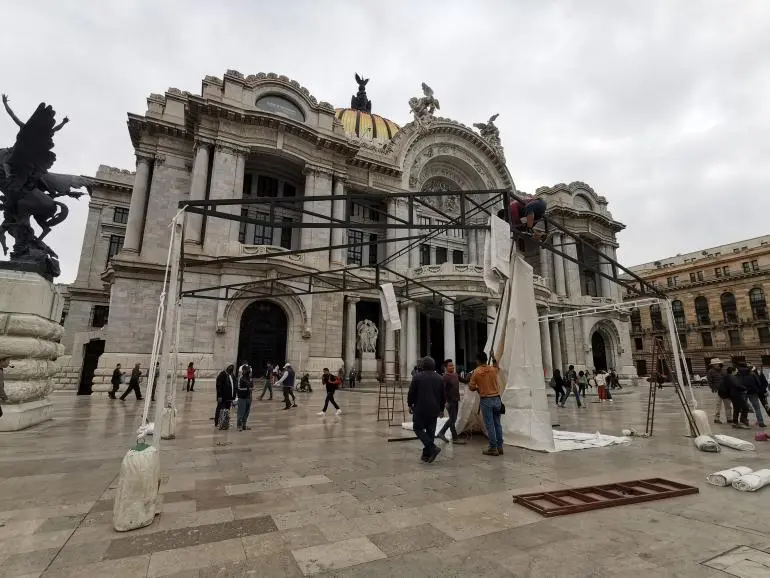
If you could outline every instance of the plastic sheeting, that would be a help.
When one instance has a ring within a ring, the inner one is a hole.
[[[593,434],[556,430],[552,430],[554,444],[554,448],[546,451],[555,452],[605,447],[615,445],[625,445],[631,442],[625,437],[618,437],[606,435],[597,432]]]
[[[732,482],[744,475],[752,473],[753,469],[743,466],[740,466],[720,471],[707,475],[707,482],[712,485],[723,487],[730,486]]]
[[[156,447],[140,444],[127,452],[122,462],[114,503],[113,516],[113,526],[116,531],[123,532],[147,526],[152,523],[157,511],[157,501],[160,479],[160,465],[159,452]]]
[[[398,309],[398,304],[393,285],[392,283],[385,283],[380,286],[379,298],[381,306],[381,310],[384,320],[391,325],[390,330],[401,330],[402,326]]]
[[[510,277],[510,258],[512,245],[510,233],[510,226],[505,221],[493,215],[489,220],[490,232],[486,234],[484,246],[483,279],[486,285],[493,294],[499,295],[501,282]]]

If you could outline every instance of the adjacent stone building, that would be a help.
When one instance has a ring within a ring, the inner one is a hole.
[[[480,133],[456,121],[432,116],[432,92],[409,101],[416,118],[403,126],[373,113],[362,85],[350,108],[337,108],[319,101],[297,82],[272,73],[247,76],[229,70],[223,78],[205,77],[199,96],[171,88],[164,95],[150,94],[144,115],[129,114],[128,130],[137,158],[136,173],[100,167],[91,206],[78,276],[72,287],[65,345],[71,356],[65,375],[69,386],[82,392],[105,391],[116,362],[127,368],[138,362],[148,367],[169,242],[169,224],[182,200],[268,198],[290,201],[268,213],[267,207],[230,205],[219,209],[237,215],[270,219],[271,227],[190,214],[186,215],[184,290],[215,288],[203,294],[218,299],[184,298],[181,322],[180,368],[193,361],[204,385],[227,363],[247,361],[261,370],[267,362],[291,361],[300,371],[316,374],[323,368],[362,368],[358,326],[367,319],[379,327],[374,355],[377,371],[390,380],[408,374],[420,355],[455,359],[462,368],[471,366],[475,352],[482,348],[497,304],[481,280],[484,233],[450,229],[395,257],[407,242],[377,243],[405,235],[405,231],[374,229],[374,224],[405,218],[408,208],[404,199],[376,197],[352,203],[354,224],[348,230],[321,228],[292,229],[285,225],[342,217],[348,191],[387,193],[429,191],[447,193],[416,209],[418,224],[442,224],[472,207],[459,207],[456,190],[514,189],[495,127],[490,119]],[[627,324],[622,318],[609,315],[540,325],[546,378],[555,367],[613,367],[633,376]],[[535,293],[540,314],[618,301],[618,290],[570,262],[534,248],[522,247],[535,270]],[[612,255],[617,245],[615,234],[624,227],[609,214],[606,200],[582,182],[537,189],[549,202],[549,215]],[[395,255],[389,267],[431,288],[410,284],[381,270],[380,282],[391,281],[411,299],[400,303],[403,330],[394,331],[383,322],[377,293],[367,290],[300,295],[297,282],[272,280],[318,272],[338,283],[346,266],[363,265],[355,274],[373,281],[374,269],[365,266]],[[293,249],[336,246],[350,241],[359,246],[301,254],[285,253]],[[257,260],[208,265],[210,258],[258,256]],[[441,303],[444,311],[430,308],[438,303],[432,289],[456,299]],[[298,200],[315,215],[298,213],[290,203]],[[558,238],[565,251],[577,253],[575,245]],[[596,262],[595,255],[579,255],[587,262]],[[340,201],[313,199],[327,195]]]
[[[770,366],[770,323],[765,296],[770,282],[770,235],[767,235],[647,263],[629,268],[635,273],[665,292],[671,300],[676,326],[686,357],[688,369],[691,374],[704,375],[711,358],[719,358],[727,364],[744,361],[757,365]],[[631,318],[631,335],[634,352],[633,357],[639,375],[648,375],[651,370],[651,346],[654,336],[667,331],[665,316],[656,306],[633,310]]]

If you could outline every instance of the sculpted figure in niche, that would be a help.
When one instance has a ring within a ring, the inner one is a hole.
[[[378,332],[377,326],[370,319],[364,319],[357,324],[358,348],[362,353],[375,353],[377,344]]]

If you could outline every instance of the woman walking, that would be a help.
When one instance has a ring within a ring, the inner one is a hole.
[[[578,388],[581,398],[585,400],[586,391],[588,386],[588,375],[583,371],[578,372]]]
[[[194,391],[195,380],[197,371],[194,366],[194,362],[189,362],[186,372],[186,376],[187,382],[186,391],[190,392]]]
[[[317,414],[320,416],[324,416],[330,402],[336,409],[336,415],[338,416],[342,414],[341,410],[334,398],[335,391],[340,387],[341,383],[338,377],[330,373],[328,368],[323,368],[322,382],[326,388],[326,396],[324,405],[322,411]]]
[[[246,425],[250,412],[252,397],[253,383],[251,377],[251,370],[250,366],[243,364],[240,369],[240,374],[237,387],[237,431],[250,430],[251,428]]]

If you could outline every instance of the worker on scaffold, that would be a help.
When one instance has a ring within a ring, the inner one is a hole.
[[[523,193],[517,193],[517,198],[510,203],[509,210],[510,226],[520,232],[531,234],[534,240],[539,240],[543,234],[540,231],[534,230],[534,226],[544,217],[547,207],[545,200]],[[498,213],[498,217],[505,218],[503,210]]]

